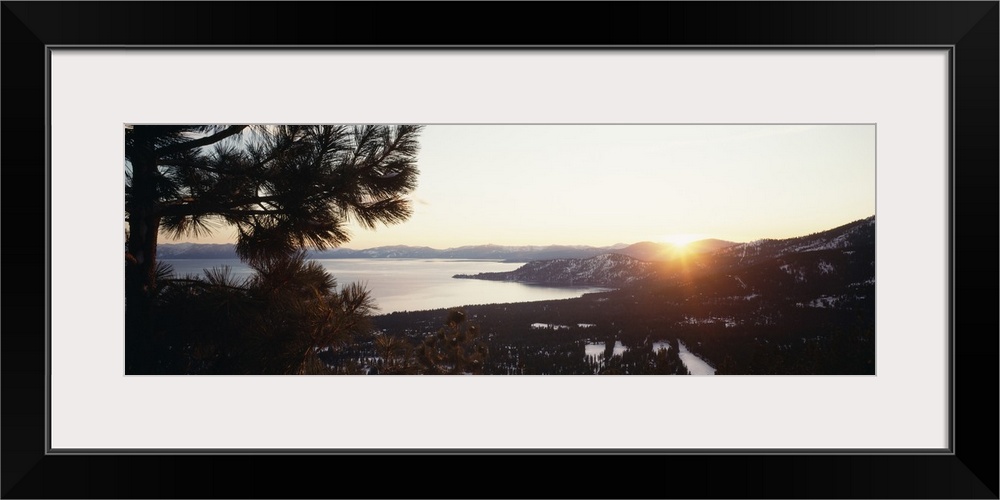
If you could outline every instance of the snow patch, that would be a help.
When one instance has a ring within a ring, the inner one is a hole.
[[[820,296],[820,297],[809,302],[808,305],[809,307],[820,308],[834,308],[839,299],[838,297],[826,296]]]
[[[604,351],[605,345],[604,343],[589,343],[584,345],[585,351],[585,356],[594,356],[598,357],[602,355]]]
[[[603,359],[604,354],[606,347],[606,343],[588,343],[584,345],[585,351],[585,356],[594,356]],[[627,349],[620,341],[616,341],[612,349],[612,357],[622,355]]]
[[[688,351],[687,347],[683,342],[679,342],[679,350],[678,355],[685,366],[692,375],[714,375],[716,371],[714,368],[705,361],[696,355]]]
[[[571,328],[567,325],[561,325],[545,323],[531,323],[531,329],[549,329],[554,330],[567,329]]]
[[[870,285],[874,285],[875,283],[875,278],[873,277],[863,282],[855,282],[848,285],[850,287],[857,287]]]
[[[805,269],[803,268],[796,268],[789,264],[784,264],[779,267],[779,269],[792,276],[794,276],[796,283],[806,282]]]
[[[724,317],[716,317],[700,318],[688,317],[686,316],[684,320],[679,322],[679,324],[697,325],[698,324],[713,324],[720,323],[724,324],[727,328],[731,328],[737,326],[737,322],[734,318]]]
[[[735,279],[741,286],[743,289],[747,289],[748,288],[746,284],[737,276],[733,276],[732,275],[728,276],[731,277]]]

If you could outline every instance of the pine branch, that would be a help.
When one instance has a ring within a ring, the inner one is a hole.
[[[155,153],[157,157],[168,156],[183,151],[217,143],[222,140],[242,132],[248,125],[232,125],[222,131],[209,136],[185,142],[172,144],[156,149]]]

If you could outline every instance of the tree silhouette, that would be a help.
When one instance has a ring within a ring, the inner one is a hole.
[[[467,323],[465,311],[452,309],[449,313],[445,323],[436,333],[425,337],[422,343],[415,348],[415,352],[420,374],[482,374],[489,349],[480,340],[479,325]]]
[[[316,374],[333,373],[320,354],[333,349],[334,354],[371,330],[368,317],[374,308],[369,294],[355,283],[337,289],[336,281],[317,262],[306,259],[303,251],[288,256],[274,258],[253,266],[256,272],[253,276],[242,279],[233,278],[227,267],[206,270],[203,277],[165,279],[154,309],[159,313],[156,331],[165,337],[157,346],[157,355],[143,373],[230,374]]]
[[[342,244],[351,238],[345,226],[352,220],[367,228],[403,222],[412,212],[406,195],[416,187],[416,156],[421,126],[395,125],[250,126],[246,125],[185,126],[134,126],[125,128],[126,316],[126,358],[146,359],[154,328],[153,301],[159,292],[156,250],[160,231],[174,237],[209,234],[222,226],[236,227],[236,250],[241,259],[255,266],[288,257],[305,246],[323,249]]]
[[[381,334],[377,336],[374,341],[374,345],[376,353],[382,360],[380,374],[412,374],[416,372],[412,368],[411,355],[413,350],[411,345],[403,338],[397,336]]]

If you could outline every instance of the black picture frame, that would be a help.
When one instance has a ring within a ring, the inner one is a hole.
[[[4,226],[8,237],[1,248],[8,267],[2,336],[2,494],[4,498],[190,497],[487,497],[890,498],[998,498],[997,309],[975,304],[997,304],[998,152],[998,54],[1000,2],[727,2],[557,3],[542,9],[537,3],[487,3],[138,2],[4,2],[2,9],[3,112]],[[136,454],[51,455],[46,450],[47,292],[45,229],[47,125],[47,46],[130,46],[439,46],[475,48],[488,46],[691,47],[734,46],[757,47],[950,47],[952,64],[953,197],[951,233],[953,239],[952,430],[951,454],[694,454],[676,455],[493,453],[364,454],[360,455]],[[557,471],[567,467],[596,477],[564,477]],[[370,470],[386,480],[372,483],[361,480]]]

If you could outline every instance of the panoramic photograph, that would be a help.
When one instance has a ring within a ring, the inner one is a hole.
[[[133,124],[124,126],[125,374],[139,375],[874,375],[876,370],[875,236],[876,160],[875,124],[702,125],[480,124],[163,125]]]

